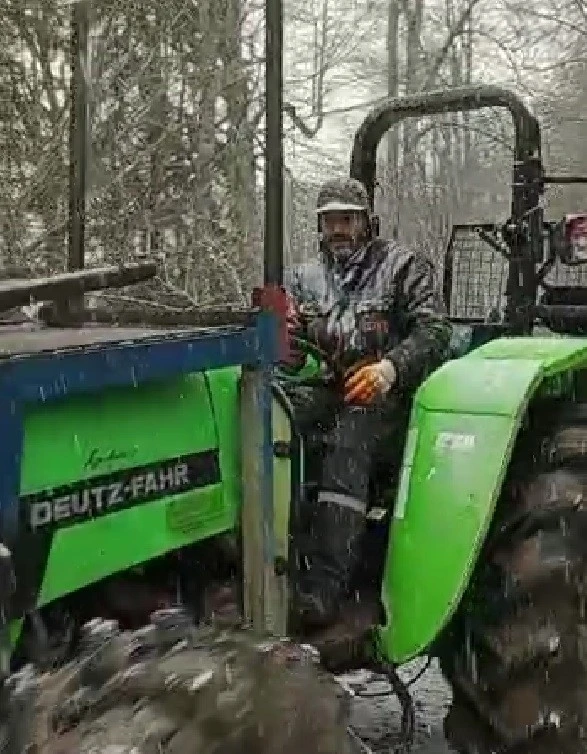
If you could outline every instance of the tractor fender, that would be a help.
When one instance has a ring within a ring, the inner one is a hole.
[[[490,524],[520,426],[530,401],[540,386],[548,379],[587,365],[587,338],[539,338],[501,338],[490,342],[461,358],[448,362],[429,377],[415,395],[391,527],[382,588],[386,620],[378,633],[379,652],[387,659],[400,664],[428,649],[454,614],[468,584]]]

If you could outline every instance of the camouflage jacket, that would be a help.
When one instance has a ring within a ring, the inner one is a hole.
[[[376,239],[354,253],[344,265],[333,263],[323,254],[321,261],[304,264],[286,271],[285,280],[286,287],[308,319],[320,323],[311,330],[311,337],[329,352],[341,355],[347,366],[371,354],[390,359],[396,368],[399,390],[409,392],[413,391],[427,375],[444,361],[448,354],[451,328],[438,298],[433,265],[426,257],[381,239]]]

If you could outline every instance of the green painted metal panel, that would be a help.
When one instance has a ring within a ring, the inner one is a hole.
[[[110,390],[99,395],[71,398],[65,401],[31,407],[26,411],[24,447],[21,477],[21,494],[28,494],[111,473],[218,447],[217,427],[204,374],[194,374],[173,382],[127,389]],[[104,577],[229,528],[235,523],[234,494],[226,495],[221,483],[170,496],[56,530],[52,540],[37,602],[42,605]],[[230,467],[231,444],[224,444],[224,472]]]
[[[490,342],[462,358],[447,363],[423,384],[415,398],[390,537],[390,545],[385,569],[382,596],[388,620],[379,633],[379,651],[394,662],[402,662],[426,650],[454,614],[469,580],[492,517],[522,418],[529,402],[545,378],[587,365],[587,339],[505,338]]]

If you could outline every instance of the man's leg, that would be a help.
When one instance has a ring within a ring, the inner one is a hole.
[[[407,401],[403,404],[398,401],[386,414],[384,430],[373,455],[372,476],[372,499],[361,561],[354,575],[351,587],[352,592],[362,601],[374,598],[379,601],[389,541],[389,529],[393,515],[393,507],[400,478],[400,473],[410,413],[410,405]]]
[[[309,530],[301,539],[299,549],[301,557],[298,602],[298,608],[306,625],[328,625],[335,621],[349,590],[352,575],[361,557],[361,547],[366,527],[366,520],[373,455],[384,431],[384,419],[380,409],[351,406],[340,409],[333,428],[327,433],[325,452],[317,502],[313,508]]]
[[[280,385],[291,403],[297,429],[303,439],[303,450],[301,464],[303,471],[303,485],[298,491],[298,496],[293,500],[289,518],[291,563],[290,583],[292,588],[292,594],[290,618],[290,630],[303,630],[303,616],[299,596],[308,590],[304,580],[306,572],[308,534],[312,525],[312,517],[316,504],[316,488],[320,486],[323,464],[323,446],[322,439],[333,425],[340,402],[326,386],[320,385],[311,386],[283,380]]]

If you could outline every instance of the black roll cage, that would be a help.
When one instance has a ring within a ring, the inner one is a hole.
[[[367,190],[371,207],[373,211],[376,180],[377,148],[384,134],[395,125],[406,118],[427,116],[444,113],[469,111],[498,107],[508,109],[514,125],[514,157],[510,219],[500,228],[507,245],[508,280],[507,285],[507,305],[503,320],[512,334],[530,334],[536,315],[536,297],[541,278],[537,266],[544,262],[544,219],[541,200],[545,184],[562,183],[587,183],[587,177],[577,176],[548,177],[544,175],[541,151],[541,132],[539,122],[517,95],[506,89],[490,85],[482,85],[432,91],[407,97],[387,99],[368,114],[355,134],[349,174],[363,183]]]

